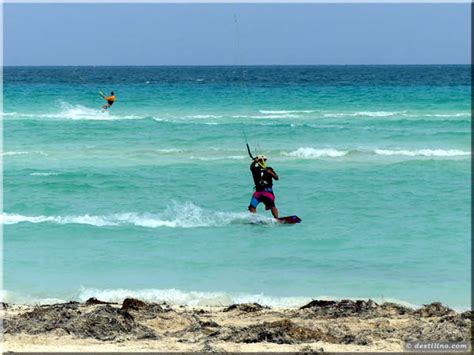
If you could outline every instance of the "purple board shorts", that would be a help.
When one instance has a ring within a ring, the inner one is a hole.
[[[263,202],[266,210],[270,209],[275,206],[275,197],[272,191],[268,191],[256,191],[252,196],[249,207],[256,208],[259,203]]]

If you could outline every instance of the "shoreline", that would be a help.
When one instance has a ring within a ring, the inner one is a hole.
[[[336,301],[314,300],[299,308],[266,307],[256,303],[234,304],[226,307],[208,306],[180,306],[147,302],[131,298],[124,299],[121,303],[105,302],[91,297],[85,303],[71,302],[48,305],[23,305],[2,303],[1,314],[4,322],[3,351],[105,351],[254,352],[276,351],[289,352],[327,351],[331,352],[346,351],[370,352],[403,351],[405,341],[439,341],[470,342],[472,311],[457,312],[437,302],[414,309],[399,304],[387,302],[378,304],[371,300],[346,300]]]

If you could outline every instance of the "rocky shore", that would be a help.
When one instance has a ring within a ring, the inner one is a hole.
[[[105,302],[92,298],[83,303],[73,302],[51,305],[33,306],[1,304],[4,330],[4,351],[196,351],[211,352],[234,351],[327,351],[403,351],[403,342],[412,340],[433,341],[469,341],[471,330],[471,312],[458,313],[438,303],[428,304],[416,310],[392,303],[378,304],[372,301],[313,301],[298,309],[269,308],[256,304],[237,304],[226,307],[195,307],[150,303],[134,299],[125,299],[121,304]]]

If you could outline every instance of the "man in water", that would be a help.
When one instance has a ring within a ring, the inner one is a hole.
[[[100,91],[100,95],[104,100],[108,101],[107,102],[102,108],[103,111],[108,109],[108,108],[112,106],[115,100],[114,92],[112,92],[111,91],[110,96],[106,96],[101,92]]]
[[[275,171],[270,167],[266,167],[266,157],[263,155],[259,155],[253,159],[250,167],[255,185],[255,190],[248,208],[251,213],[256,213],[256,208],[259,203],[263,202],[266,210],[270,209],[274,218],[278,218],[278,212],[274,202],[275,198],[272,187],[273,185],[273,179],[278,180],[279,178]]]

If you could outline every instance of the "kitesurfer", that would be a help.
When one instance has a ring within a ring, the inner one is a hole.
[[[115,96],[113,90],[110,94],[110,96],[106,96],[101,92],[99,93],[102,98],[108,102],[102,107],[102,110],[106,110],[112,106],[115,101]]]
[[[270,209],[274,218],[278,219],[278,211],[275,205],[275,197],[273,191],[273,179],[279,180],[279,178],[275,171],[270,167],[265,166],[267,158],[263,155],[257,155],[252,161],[250,167],[255,185],[255,189],[248,208],[251,213],[256,213],[257,204],[263,202],[266,210]]]

